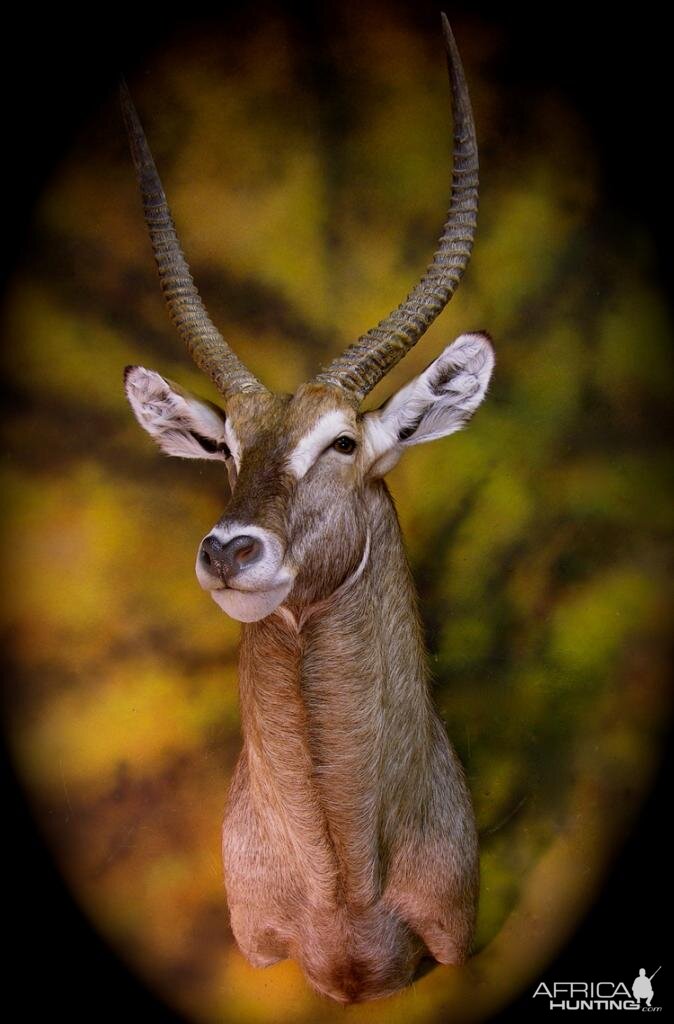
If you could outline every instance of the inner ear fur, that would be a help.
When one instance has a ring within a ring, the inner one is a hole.
[[[398,391],[376,412],[366,414],[365,421],[372,462],[370,473],[379,477],[392,468],[404,448],[451,434],[462,428],[482,402],[486,394],[494,364],[494,354],[489,335],[485,331],[462,335],[451,344],[418,376]]]
[[[125,392],[138,423],[150,434],[164,453],[177,457],[226,460],[230,454],[225,435],[226,416],[224,411],[208,400],[195,395],[155,371],[136,366],[127,368],[125,372]]]

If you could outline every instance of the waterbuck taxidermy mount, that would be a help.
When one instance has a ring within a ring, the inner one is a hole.
[[[222,395],[221,407],[195,396],[155,371],[136,366],[126,369],[126,395],[139,422],[167,455],[221,461],[228,474],[232,497],[222,517],[199,544],[196,566],[197,581],[225,612],[243,623],[239,669],[243,747],[232,781],[223,829],[224,874],[233,932],[242,953],[257,967],[294,957],[316,990],[341,1002],[381,998],[411,983],[422,956],[447,964],[462,964],[471,948],[478,892],[478,846],[473,811],[462,769],[431,700],[424,646],[414,590],[394,506],[383,478],[407,448],[461,429],[485,396],[494,361],[487,334],[463,333],[417,376],[375,411],[359,412],[363,399],[416,343],[451,298],[468,263],[475,235],[478,197],[478,156],[470,100],[454,38],[443,14],[452,99],[454,148],[450,209],[431,264],[403,303],[292,395],[271,393],[241,362],[211,322],[189,272],[150,150],[126,87],[122,85],[122,106],[163,295],[171,318],[193,359]]]

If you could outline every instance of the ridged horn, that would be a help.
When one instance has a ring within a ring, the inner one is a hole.
[[[405,301],[375,327],[362,336],[313,379],[318,382],[342,388],[361,401],[404,355],[413,347],[450,300],[469,262],[476,230],[478,201],[478,155],[475,128],[469,95],[459,54],[448,20],[443,12],[442,23],[447,55],[453,114],[453,164],[450,208],[436,251],[430,264],[419,282],[409,294]]]
[[[212,380],[222,395],[226,397],[236,392],[267,391],[264,387],[237,357],[212,323],[195,286],[181,247],[162,185],[138,115],[125,82],[120,81],[120,98],[122,111],[141,194],[145,218],[158,271],[161,287],[170,317],[193,360]]]

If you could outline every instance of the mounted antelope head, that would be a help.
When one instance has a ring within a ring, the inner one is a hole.
[[[223,832],[225,878],[233,931],[242,952],[259,967],[289,956],[298,960],[314,988],[342,1002],[377,998],[409,984],[423,955],[445,964],[462,964],[472,940],[478,887],[476,831],[470,799],[460,766],[430,699],[421,628],[395,510],[383,479],[406,448],[459,431],[483,400],[493,366],[493,352],[485,333],[463,334],[378,410],[362,413],[359,408],[366,395],[413,346],[449,301],[468,263],[477,224],[478,158],[470,101],[454,39],[443,14],[453,104],[454,140],[451,205],[433,261],[404,303],[292,395],[272,393],[241,363],[210,321],[185,262],[153,159],[127,90],[122,88],[122,105],[162,289],[171,318],[194,360],[223,395],[221,407],[197,397],[154,371],[135,366],[126,370],[126,392],[136,417],[167,455],[222,461],[232,490],[229,506],[198,547],[197,580],[225,612],[243,622],[239,675],[244,746],[232,782]]]

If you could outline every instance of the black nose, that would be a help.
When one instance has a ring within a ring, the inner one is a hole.
[[[242,570],[260,559],[264,550],[262,541],[255,537],[247,535],[236,536],[223,544],[215,535],[211,534],[202,541],[200,549],[199,558],[202,565],[226,582]]]

